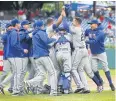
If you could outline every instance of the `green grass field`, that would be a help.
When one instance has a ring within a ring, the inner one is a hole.
[[[6,91],[5,93],[7,94],[5,95],[0,94],[0,101],[115,101],[115,99],[116,93],[112,91],[111,91],[106,78],[104,72],[100,70],[100,73],[104,80],[104,91],[100,93],[97,93],[96,91],[96,87],[94,83],[88,78],[87,77],[89,85],[89,86],[91,90],[91,93],[89,94],[68,94],[60,96],[50,96],[45,94],[35,95],[30,94],[28,95],[15,97],[10,94]],[[115,82],[115,70],[111,70],[111,73],[114,84]],[[74,87],[76,87],[74,83],[72,83],[73,89],[77,89]]]

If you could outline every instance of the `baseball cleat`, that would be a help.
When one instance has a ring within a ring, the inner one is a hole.
[[[81,89],[77,89],[73,92],[75,93],[79,93],[79,92],[84,90],[84,88],[79,88]]]
[[[48,85],[46,84],[45,83],[44,88],[50,91],[51,89],[52,88]]]
[[[46,89],[43,89],[42,93],[45,94],[50,94],[50,91]]]
[[[103,79],[101,83],[102,89],[104,89],[103,85],[104,83]]]
[[[13,93],[13,90],[12,89],[8,89],[9,94],[10,93]]]
[[[22,92],[18,93],[13,93],[12,96],[24,96],[24,93],[20,93]]]
[[[101,86],[97,86],[97,92],[99,93],[103,91],[103,87]]]
[[[81,91],[80,94],[86,94],[90,93],[90,90],[85,90],[85,89]]]
[[[26,93],[28,94],[30,90],[30,88],[27,82],[25,80],[24,84],[24,88]]]
[[[110,85],[112,91],[115,91],[115,88],[113,84]]]
[[[61,94],[59,93],[50,93],[50,96],[61,96]]]
[[[1,86],[0,88],[0,92],[4,95],[5,95],[4,90]]]

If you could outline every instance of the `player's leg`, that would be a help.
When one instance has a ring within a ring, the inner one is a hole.
[[[98,65],[99,59],[98,61],[97,56],[92,56],[91,63],[91,67],[94,73],[94,74],[98,79],[101,85],[103,85],[103,81],[99,73],[98,69]]]
[[[13,92],[14,80],[14,73],[11,78],[10,85],[8,89],[9,93],[12,93]]]
[[[3,70],[1,75],[0,76],[0,83],[3,81],[10,71],[10,65],[8,61],[9,60],[3,60]]]
[[[77,85],[77,89],[76,92],[78,92],[82,90],[83,90],[84,86],[82,82],[81,81],[81,80],[77,71],[77,69],[82,58],[83,57],[81,52],[78,48],[78,50],[74,50],[73,54],[72,55],[72,67],[71,74],[73,78],[76,85]],[[84,74],[84,71],[83,72]]]
[[[57,80],[58,85],[57,83],[58,87],[58,91],[59,93],[63,93],[63,87],[62,89],[63,83],[63,79],[62,75],[63,69],[63,65],[62,52],[57,51],[56,53],[56,57],[58,68],[54,68],[56,69],[57,77],[58,82]]]
[[[24,92],[24,80],[27,70],[28,59],[29,58],[25,57],[21,59],[22,61],[21,76],[20,77],[21,81],[19,86],[20,90],[20,91]]]
[[[71,66],[72,68],[71,59],[71,53],[65,53],[63,56],[64,63],[63,64],[64,71],[65,79],[63,82],[63,85],[64,93],[70,93],[71,87]]]
[[[86,58],[88,57],[84,57],[84,59],[83,57],[79,65],[77,70],[81,79],[82,82],[84,86],[84,90],[80,93],[90,93],[90,91],[87,80],[85,73],[83,72],[85,68],[86,62],[87,64]]]
[[[49,55],[51,60],[52,60],[54,67],[56,71],[57,77],[57,81],[60,75],[60,71],[59,64],[58,63],[56,54],[54,49],[53,46],[50,50],[50,54]],[[44,87],[49,90],[50,93],[50,87],[51,89],[50,84],[51,86],[50,78],[50,74],[48,72],[47,75],[48,73],[47,78],[48,84],[45,84]],[[59,84],[57,84],[59,89],[60,89],[60,88]]]
[[[23,65],[22,58],[10,58],[7,60],[9,60],[13,68],[12,71],[13,69],[14,77],[14,81],[13,92],[13,96],[17,96],[23,93],[20,91],[20,82],[24,80],[21,80],[21,70]]]
[[[57,78],[56,71],[52,62],[50,58],[48,57],[43,57],[42,60],[43,58],[43,62],[46,69],[50,75],[50,82],[51,88],[50,95],[54,95],[52,96],[57,95]]]
[[[28,80],[30,80],[34,78],[38,73],[36,72],[39,72],[35,69],[37,69],[36,64],[33,57],[29,57],[28,67],[28,71],[29,75],[28,76]],[[37,89],[33,87],[31,87],[31,90],[34,92],[32,93],[37,93]]]
[[[89,59],[89,57],[87,57],[83,58],[83,60],[84,64],[85,62],[84,69],[86,73],[89,77],[90,78],[94,81],[97,86],[97,91],[100,92],[103,90],[101,85],[98,79],[94,74],[92,70],[91,65]]]
[[[52,60],[54,67],[56,71],[57,77],[58,80],[60,72],[60,67],[58,61],[58,57],[60,57],[59,54],[56,53],[54,48],[52,47],[50,50],[50,54],[49,55],[51,60]],[[50,75],[48,73],[48,85],[50,85],[50,81],[49,78],[50,80]]]
[[[36,73],[37,73],[35,77],[33,79],[25,81],[26,85],[31,88],[31,87],[36,88],[39,90],[36,92],[37,94],[42,93],[43,89],[43,82],[45,78],[46,72],[45,68],[41,59],[41,58],[38,59],[36,59],[34,60],[36,64]]]
[[[4,60],[4,68],[5,70],[4,70],[5,72],[2,74],[7,73],[7,75],[6,75],[8,77],[4,78],[4,80],[0,83],[0,88],[2,92],[4,94],[4,90],[3,89],[10,81],[11,80],[12,74],[8,75],[11,72],[12,73],[12,68],[10,62],[8,60]],[[3,76],[3,75],[2,75]],[[8,75],[8,76],[7,75]]]
[[[99,55],[100,62],[101,60],[102,66],[108,81],[112,91],[116,90],[115,89],[115,88],[112,81],[110,71],[108,67],[108,64],[106,52],[105,52]]]
[[[34,78],[34,77],[36,74],[36,65],[33,57],[29,57],[30,63],[30,69],[28,78],[30,79]]]

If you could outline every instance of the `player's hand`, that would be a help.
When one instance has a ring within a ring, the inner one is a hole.
[[[59,39],[58,35],[54,35],[54,36],[51,37],[55,39],[58,40]]]
[[[62,8],[61,16],[62,15],[64,18],[66,16],[65,9],[66,8]]]
[[[24,49],[24,53],[26,53],[27,55],[28,51],[27,49],[26,49]]]
[[[63,5],[62,10],[65,10],[65,6],[64,7]]]
[[[31,39],[32,37],[32,33],[30,33],[28,34]]]
[[[54,37],[54,33],[49,33],[48,36],[50,39],[53,35]]]

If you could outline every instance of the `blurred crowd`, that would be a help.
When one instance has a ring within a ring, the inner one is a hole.
[[[96,12],[96,16],[93,16],[92,10],[82,10],[82,9],[75,11],[68,10],[68,15],[67,15],[70,20],[69,19],[69,24],[70,22],[70,21],[73,17],[77,16],[83,19],[84,19],[82,25],[84,31],[90,27],[91,26],[87,26],[89,25],[86,23],[92,19],[97,19],[101,22],[105,32],[106,32],[107,36],[106,44],[109,44],[114,45],[115,43],[115,36],[116,38],[115,31],[116,29],[115,24],[115,11],[112,10],[108,8],[109,9],[103,8],[101,9],[97,9]],[[49,12],[45,11],[47,12],[40,10],[42,9],[35,9],[35,11],[29,11],[25,9],[23,10],[21,10],[17,11],[17,15],[16,17],[20,20],[24,20],[26,19],[32,22],[32,23],[37,20],[39,19],[44,21],[45,23],[48,17],[51,17],[57,20],[58,16],[59,16],[59,14],[57,10],[55,11]],[[9,20],[0,20],[0,31],[1,29],[0,34],[2,34],[5,30],[5,25],[8,21],[9,23]]]

